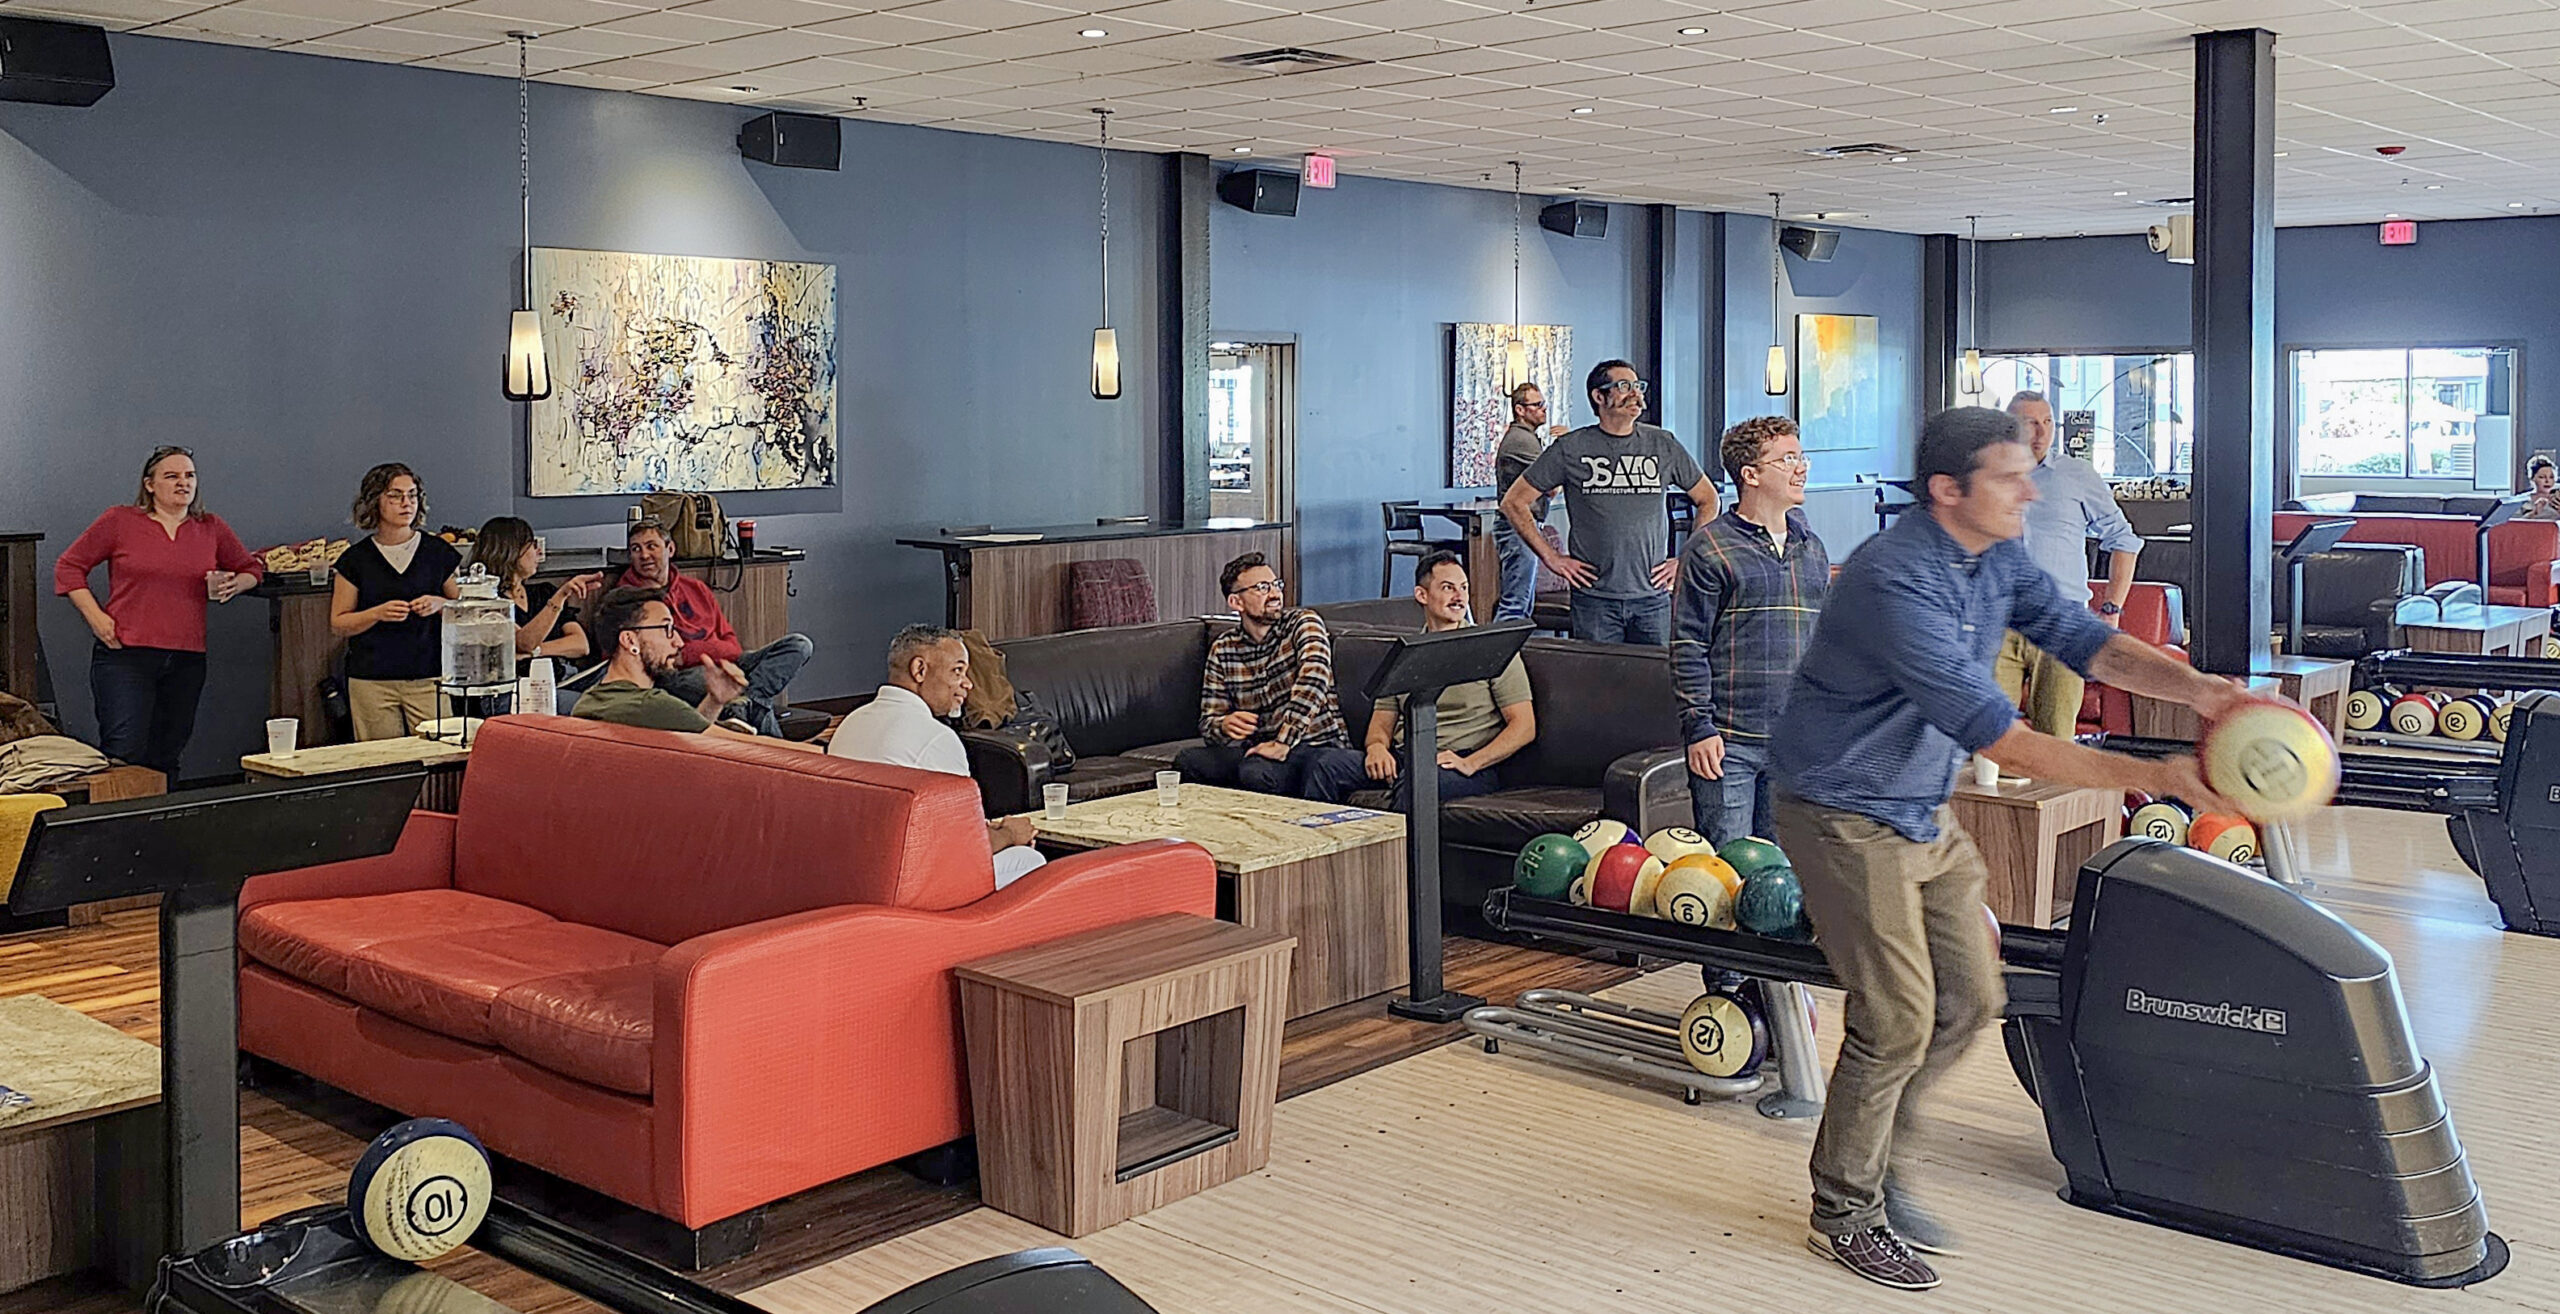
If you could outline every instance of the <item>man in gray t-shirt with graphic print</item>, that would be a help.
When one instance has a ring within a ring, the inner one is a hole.
[[[1571,635],[1578,640],[1663,645],[1669,640],[1670,587],[1677,576],[1677,563],[1669,549],[1666,491],[1685,491],[1697,507],[1701,525],[1714,516],[1719,502],[1714,484],[1668,430],[1637,421],[1645,405],[1646,386],[1628,362],[1611,359],[1594,368],[1587,380],[1597,422],[1556,439],[1504,493],[1501,510],[1524,542],[1533,546],[1545,566],[1571,585]],[[1555,552],[1535,530],[1534,505],[1562,486],[1569,520],[1569,555]]]

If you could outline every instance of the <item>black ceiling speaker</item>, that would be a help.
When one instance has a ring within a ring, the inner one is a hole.
[[[1833,258],[1841,234],[1836,230],[1818,229],[1788,225],[1781,229],[1780,244],[1784,249],[1807,261],[1824,262]]]
[[[92,105],[114,87],[114,75],[104,28],[90,25],[0,16],[0,100],[83,107]]]
[[[738,147],[745,158],[784,167],[832,170],[840,169],[841,122],[833,117],[777,112],[761,116],[743,125],[738,134]]]
[[[1300,180],[1297,174],[1267,169],[1240,169],[1229,172],[1219,179],[1217,187],[1219,197],[1230,204],[1254,213],[1294,216],[1298,205]]]
[[[1561,201],[1546,206],[1540,211],[1539,221],[1542,227],[1568,237],[1598,239],[1606,237],[1608,210],[1604,204],[1585,201]]]

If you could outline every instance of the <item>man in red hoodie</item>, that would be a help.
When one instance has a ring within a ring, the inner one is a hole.
[[[673,543],[663,528],[653,520],[634,521],[627,529],[630,564],[615,587],[662,590],[671,609],[680,645],[677,671],[657,683],[659,688],[693,704],[708,695],[702,665],[707,660],[733,661],[746,675],[746,690],[730,712],[765,736],[782,737],[775,706],[787,685],[813,654],[813,644],[805,635],[790,633],[753,652],[745,652],[712,589],[703,582],[676,573]]]

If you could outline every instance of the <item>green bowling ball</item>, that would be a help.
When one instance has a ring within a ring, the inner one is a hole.
[[[1566,898],[1572,881],[1582,874],[1590,861],[1590,855],[1581,843],[1564,834],[1550,833],[1536,837],[1520,852],[1515,865],[1515,888],[1532,897],[1560,900]]]
[[[1777,939],[1803,941],[1811,939],[1812,928],[1803,906],[1802,891],[1796,874],[1789,865],[1765,865],[1746,877],[1733,911],[1737,925],[1743,930]]]
[[[1791,866],[1789,859],[1775,843],[1762,838],[1752,837],[1731,840],[1717,850],[1717,854],[1747,882],[1755,872],[1770,866]]]

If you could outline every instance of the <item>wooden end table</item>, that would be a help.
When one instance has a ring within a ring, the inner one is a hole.
[[[2269,658],[2256,674],[2276,677],[2281,695],[2297,703],[2328,727],[2333,737],[2344,734],[2344,703],[2351,690],[2354,662],[2278,654]]]
[[[1167,914],[981,960],[958,967],[982,1197],[989,1206],[1070,1237],[1080,1236],[1267,1166],[1293,940],[1287,936],[1183,914]]]
[[[1185,782],[1176,808],[1160,808],[1153,789],[1072,804],[1054,821],[1032,812],[1042,848],[1072,852],[1169,837],[1199,844],[1213,856],[1220,879],[1220,916],[1248,927],[1271,930],[1299,942],[1287,1014],[1292,1018],[1403,987],[1410,975],[1405,826],[1403,816]],[[1356,818],[1319,825],[1305,823],[1354,814]]]
[[[2412,651],[2459,654],[2540,657],[2551,631],[2551,612],[2539,607],[2459,606],[2446,609],[2433,621],[2402,625]]]
[[[2040,928],[2052,925],[2057,886],[2067,907],[2080,865],[2123,834],[2123,796],[2121,790],[2074,787],[2047,782],[2009,780],[1985,789],[1966,778],[1950,799],[1959,821],[1981,850],[1990,875],[1984,899],[2003,923]]]
[[[128,1282],[147,1283],[160,1246],[157,1208],[137,1207],[137,1198],[152,1197],[161,1124],[158,1108],[162,1060],[158,1048],[39,995],[0,997],[0,1085],[33,1098],[31,1103],[0,1108],[0,1213],[11,1221],[0,1241],[0,1293],[81,1269],[101,1268]]]
[[[2138,693],[2130,693],[2130,699],[2134,736],[2194,742],[2201,737],[2201,719],[2186,704],[2157,699]],[[2274,695],[2282,691],[2282,682],[2275,675],[2253,674],[2246,682],[2246,689],[2253,694]]]

